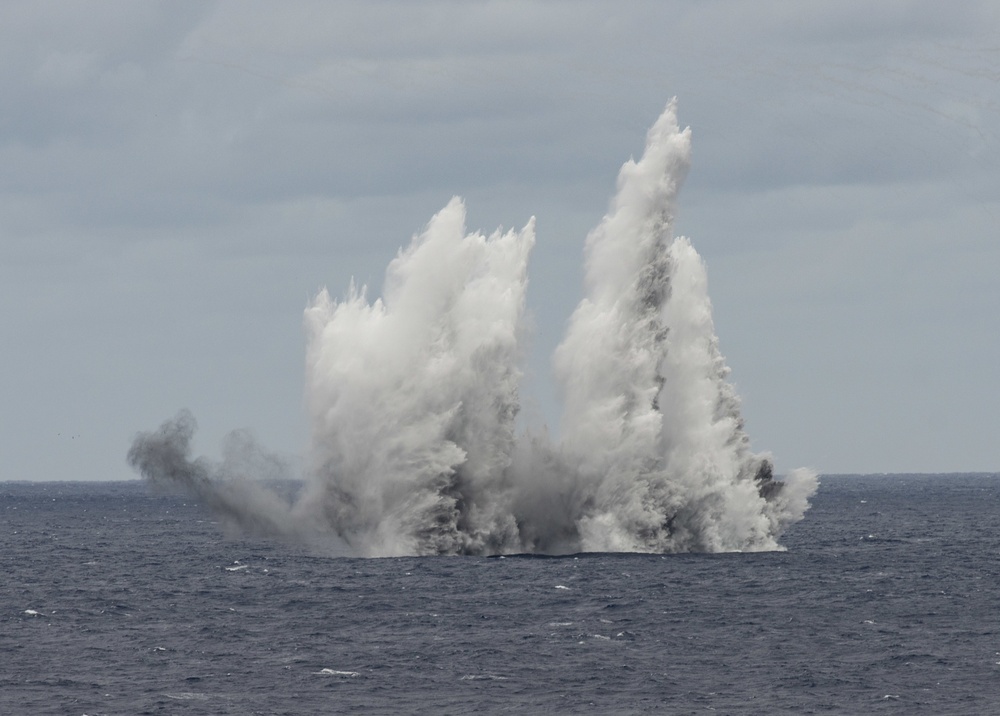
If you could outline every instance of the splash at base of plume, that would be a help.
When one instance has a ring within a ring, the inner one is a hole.
[[[136,439],[128,459],[147,479],[181,485],[239,527],[269,534],[324,537],[340,551],[366,556],[428,554],[571,553],[585,551],[752,551],[780,549],[779,536],[803,516],[817,485],[815,473],[800,469],[774,480],[770,456],[753,453],[714,330],[704,264],[688,240],[672,234],[676,197],[690,162],[690,130],[679,130],[672,102],[650,131],[642,159],[624,164],[609,212],[586,242],[586,292],[556,353],[555,366],[565,405],[560,441],[516,432],[528,257],[535,240],[533,219],[520,231],[466,234],[464,204],[454,198],[389,266],[382,298],[369,303],[364,289],[351,288],[345,300],[335,302],[324,290],[307,310],[307,396],[312,422],[312,446],[307,488],[295,502],[283,501],[253,480],[234,478],[237,473],[258,476],[268,460],[247,441],[236,440],[221,467],[188,457],[193,421],[188,414]]]

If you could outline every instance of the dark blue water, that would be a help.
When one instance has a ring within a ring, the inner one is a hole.
[[[480,713],[977,714],[1000,713],[1000,476],[882,476],[825,479],[805,520],[786,535],[787,553],[717,555],[585,555],[567,558],[405,558],[366,560],[324,557],[306,547],[226,536],[211,517],[185,498],[150,495],[143,484],[0,484],[0,714],[127,714]]]

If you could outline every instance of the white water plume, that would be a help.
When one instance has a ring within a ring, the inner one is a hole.
[[[465,210],[461,200],[453,199],[388,267],[383,299],[368,304],[363,291],[353,290],[345,301],[335,304],[324,290],[305,314],[309,338],[306,384],[313,425],[313,475],[306,501],[349,542],[368,554],[490,552],[517,548],[517,524],[506,503],[515,437],[514,420],[518,409],[519,343],[525,297],[527,258],[534,241],[534,220],[521,231],[493,235],[465,234]]]
[[[331,539],[342,552],[367,556],[426,554],[568,553],[583,551],[747,551],[779,549],[780,533],[803,516],[817,483],[812,471],[795,470],[781,481],[773,480],[769,456],[752,453],[712,321],[705,266],[687,239],[672,237],[675,200],[690,162],[690,130],[679,130],[673,101],[649,131],[643,158],[623,165],[610,211],[586,241],[586,293],[554,358],[565,406],[560,441],[516,432],[528,257],[535,240],[533,219],[520,231],[466,234],[464,203],[454,198],[389,265],[382,298],[369,303],[364,288],[351,287],[345,299],[334,302],[324,289],[307,310],[306,392],[312,423],[312,447],[306,487],[298,499],[279,508],[252,480],[245,481],[247,497],[235,498],[241,483],[188,458],[191,423],[187,417],[137,437],[128,460],[153,481],[180,483],[242,527]]]

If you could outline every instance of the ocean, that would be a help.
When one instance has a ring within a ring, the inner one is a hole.
[[[583,554],[564,556],[342,558],[302,543],[227,535],[223,524],[189,497],[154,494],[146,483],[0,483],[0,714],[131,714],[539,713],[660,714],[986,714],[1000,712],[1000,475],[882,475],[824,477],[807,514],[780,539],[787,551],[711,554]]]

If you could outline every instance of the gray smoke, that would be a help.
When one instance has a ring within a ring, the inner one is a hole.
[[[250,533],[274,536],[295,534],[298,530],[288,502],[281,499],[277,493],[264,487],[263,481],[276,481],[287,477],[287,468],[276,458],[263,451],[246,432],[236,431],[227,437],[224,447],[224,461],[215,465],[205,458],[191,459],[191,443],[196,427],[196,421],[189,411],[183,410],[174,419],[164,422],[156,431],[140,433],[136,436],[127,456],[128,463],[154,486],[163,489],[180,489],[196,498],[229,525]]]

